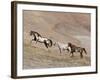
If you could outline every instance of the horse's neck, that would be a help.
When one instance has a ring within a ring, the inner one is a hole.
[[[72,49],[76,49],[77,47],[77,46],[72,44],[71,47]]]
[[[31,30],[31,34],[35,35],[36,36],[41,36],[38,32],[32,31]]]
[[[41,36],[38,32],[37,35],[41,37]]]
[[[75,45],[71,45],[76,48],[78,47]]]

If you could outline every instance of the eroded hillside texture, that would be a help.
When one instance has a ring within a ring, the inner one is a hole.
[[[73,67],[90,66],[91,64],[91,44],[91,20],[90,22],[91,15],[87,13],[77,13],[65,12],[61,12],[37,11],[31,11],[27,10],[26,12],[24,9],[23,14],[23,33],[24,41],[23,45],[24,49],[23,58],[23,68],[26,69],[43,68],[48,68],[65,67]],[[83,53],[83,57],[84,56],[81,60],[79,53],[75,53],[74,56],[75,57],[70,57],[70,54],[64,50],[61,55],[59,52],[59,50],[56,46],[55,48],[54,46],[47,49],[44,45],[45,44],[37,42],[37,45],[34,40],[33,43],[30,43],[31,38],[32,38],[29,34],[29,33],[31,30],[35,31],[42,35],[44,37],[46,37],[51,39],[54,41],[60,42],[65,44],[69,42],[70,42],[78,46],[84,47],[86,49],[87,53],[87,55]]]

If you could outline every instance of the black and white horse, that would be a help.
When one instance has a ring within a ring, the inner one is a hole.
[[[71,43],[68,43],[68,45],[67,49],[72,55],[73,58],[75,52],[79,52],[80,53],[80,57],[83,58],[83,53],[84,51],[87,55],[86,49],[85,51],[85,48],[81,47],[79,47]]]
[[[46,48],[51,47],[53,42],[52,41],[52,40],[45,37],[42,37],[39,33],[34,31],[30,31],[30,36],[32,36],[31,42],[34,41],[36,41],[37,44],[37,42],[44,43],[44,44]]]

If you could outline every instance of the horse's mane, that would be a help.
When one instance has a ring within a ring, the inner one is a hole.
[[[69,46],[72,48],[77,46],[69,42],[68,45]]]
[[[49,40],[51,44],[48,46],[51,47],[53,45],[53,41],[51,39],[47,39]]]
[[[30,36],[35,35],[35,34],[41,37],[41,35],[37,32],[31,30],[30,32]]]

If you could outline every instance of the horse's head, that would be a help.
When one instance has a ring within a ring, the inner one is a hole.
[[[69,42],[68,41],[68,46],[71,46],[73,44]]]
[[[30,31],[30,36],[32,36],[33,32],[34,31]]]

